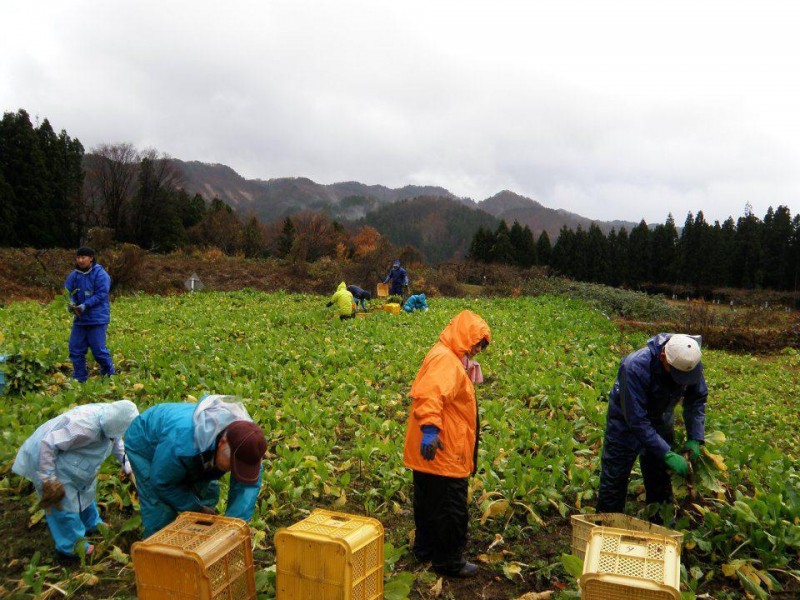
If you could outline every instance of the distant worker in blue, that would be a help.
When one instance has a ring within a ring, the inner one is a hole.
[[[163,403],[150,408],[133,421],[126,435],[126,451],[136,480],[145,538],[150,536],[173,521],[181,511],[191,511],[215,514],[220,495],[219,479],[230,471],[231,475],[225,515],[249,521],[252,516],[259,493],[262,473],[261,462],[266,452],[266,440],[261,428],[252,421],[243,405],[229,396],[209,395],[195,403]]]
[[[383,283],[387,283],[391,282],[389,294],[395,296],[403,296],[404,292],[404,287],[408,287],[409,281],[407,273],[405,269],[401,267],[400,259],[395,259]]]
[[[350,285],[345,288],[352,294],[353,299],[358,307],[359,303],[363,311],[369,311],[365,301],[372,299],[372,294],[368,291],[363,289],[358,286],[354,285]]]
[[[13,472],[32,481],[40,500],[40,506],[45,509],[45,517],[57,551],[61,556],[76,557],[76,544],[82,539],[85,554],[90,556],[94,547],[84,540],[86,535],[95,532],[102,521],[95,498],[97,474],[105,460],[112,452],[122,466],[123,473],[130,474],[131,469],[125,454],[125,447],[122,437],[129,425],[139,413],[137,407],[127,399],[115,402],[100,404],[87,404],[75,407],[41,425],[21,446],[12,468]]]
[[[409,314],[415,310],[419,310],[424,312],[429,310],[425,294],[418,294],[416,295],[412,295],[408,298],[403,306],[403,310]]]
[[[74,314],[72,329],[69,341],[69,354],[73,367],[72,377],[80,382],[85,382],[88,377],[86,354],[89,347],[100,368],[101,374],[107,376],[115,373],[112,357],[106,345],[106,334],[110,319],[110,306],[109,295],[111,280],[105,269],[96,262],[94,250],[88,247],[80,247],[76,253],[76,266],[66,279],[64,286],[69,296],[70,303],[67,308]]]
[[[650,339],[645,347],[623,358],[610,395],[602,457],[597,513],[624,513],[630,472],[638,455],[645,487],[647,504],[671,503],[673,499],[670,471],[686,477],[689,469],[688,461],[679,452],[674,452],[674,410],[677,403],[683,398],[683,418],[687,433],[687,441],[683,450],[693,461],[699,457],[705,434],[705,410],[708,391],[704,377],[700,345],[695,338],[687,335],[662,333]],[[656,523],[663,522],[659,514],[652,514],[650,520]]]

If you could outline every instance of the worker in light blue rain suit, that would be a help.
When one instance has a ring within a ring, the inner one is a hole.
[[[407,273],[405,269],[401,267],[400,260],[395,259],[383,283],[387,283],[391,282],[389,292],[390,295],[397,296],[403,296],[404,287],[409,286],[409,281]]]
[[[195,403],[165,403],[149,408],[133,421],[126,436],[126,449],[136,481],[145,538],[150,536],[174,520],[179,512],[191,511],[215,514],[220,494],[219,480],[230,470],[231,476],[225,515],[249,521],[253,513],[261,482],[261,461],[266,452],[266,442],[263,432],[250,418],[244,407],[229,396],[210,395]]]
[[[95,499],[96,478],[102,464],[112,451],[122,466],[123,473],[130,474],[131,470],[125,455],[125,448],[122,437],[129,425],[138,414],[136,406],[127,400],[104,404],[88,404],[76,407],[50,420],[38,428],[23,444],[12,467],[13,472],[32,481],[45,511],[45,517],[58,552],[66,556],[75,556],[76,543],[85,538],[86,534],[95,531],[102,522]],[[93,547],[84,540],[84,548],[87,554],[91,554]]]
[[[685,458],[671,449],[674,444],[674,407],[683,398],[683,419],[688,433],[684,450],[692,460],[699,458],[700,446],[704,441],[705,409],[708,392],[703,373],[700,346],[696,339],[687,335],[662,333],[650,339],[645,347],[625,357],[621,362],[616,380],[610,394],[606,429],[601,462],[601,472],[597,513],[624,513],[629,478],[634,463],[638,455],[644,481],[647,504],[671,503],[673,499],[670,471],[686,477],[689,467]],[[660,515],[651,514],[651,522],[662,522]]]
[[[425,294],[416,294],[418,295],[413,295],[408,298],[403,306],[403,310],[409,314],[415,310],[428,311],[428,305],[426,299]]]
[[[106,334],[110,319],[110,308],[109,295],[111,280],[107,272],[96,262],[93,249],[83,246],[76,251],[76,267],[67,277],[64,286],[70,297],[69,309],[74,315],[72,329],[69,341],[69,353],[73,368],[73,378],[80,382],[85,382],[88,377],[86,362],[86,353],[90,347],[103,375],[113,375],[115,371],[111,355],[106,345]]]

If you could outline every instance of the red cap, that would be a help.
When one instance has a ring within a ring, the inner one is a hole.
[[[226,429],[226,437],[231,450],[231,471],[234,478],[241,483],[250,484],[255,483],[258,479],[262,459],[266,452],[267,445],[265,437],[259,426],[252,422],[240,420],[232,422]]]

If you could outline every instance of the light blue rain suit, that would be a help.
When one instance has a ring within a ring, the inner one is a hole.
[[[419,294],[417,295],[413,295],[408,298],[403,306],[403,310],[409,314],[415,310],[428,311],[428,305],[426,299],[425,294]]]
[[[150,536],[173,521],[181,511],[198,511],[201,506],[216,508],[220,494],[219,479],[226,473],[216,468],[214,461],[218,440],[226,427],[236,420],[253,421],[240,403],[230,402],[231,397],[213,395],[202,398],[198,403],[166,403],[155,406],[142,413],[131,425],[126,435],[126,452],[136,479],[145,537]],[[231,477],[225,515],[249,521],[252,516],[260,488],[262,471],[254,484],[244,484]]]
[[[43,481],[57,479],[64,486],[65,496],[58,507],[53,507],[45,516],[58,552],[65,555],[74,555],[75,544],[96,529],[101,520],[95,499],[96,477],[104,460],[113,452],[127,474],[131,471],[125,456],[125,448],[122,437],[131,421],[138,415],[138,410],[132,402],[124,400],[106,404],[89,404],[76,407],[40,426],[23,444],[12,467],[13,472],[32,481],[37,492],[41,498]]]

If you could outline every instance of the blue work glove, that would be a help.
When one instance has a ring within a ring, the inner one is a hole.
[[[439,430],[435,425],[423,425],[421,428],[423,432],[423,436],[421,446],[421,454],[425,460],[434,460],[437,449],[445,449],[438,436]]]
[[[670,451],[664,455],[664,461],[671,470],[684,477],[688,476],[689,470],[688,462],[680,455]]]

